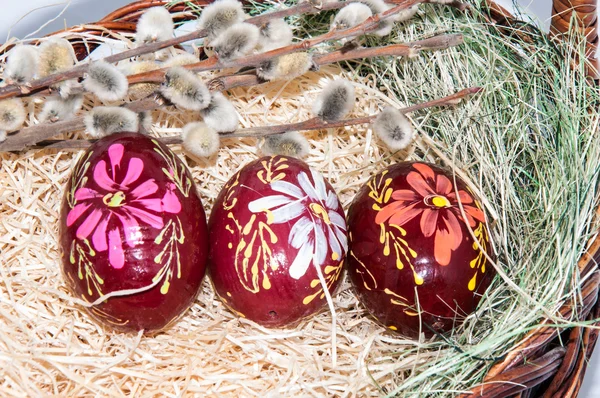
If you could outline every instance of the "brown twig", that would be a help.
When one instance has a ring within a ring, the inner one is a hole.
[[[396,44],[383,47],[371,48],[360,48],[349,51],[338,50],[327,54],[316,55],[313,60],[316,65],[324,65],[334,62],[338,62],[356,59],[383,56],[411,56],[418,55],[419,52],[424,51],[445,49],[451,47],[459,45],[463,43],[463,34],[449,34],[445,35],[435,36],[430,38],[405,44]]]
[[[296,123],[267,126],[261,126],[244,129],[239,130],[233,133],[227,133],[221,134],[221,138],[260,137],[277,134],[289,131],[300,131],[319,130],[354,125],[369,124],[373,122],[377,115],[372,115],[363,117],[343,120],[332,122],[326,122],[319,118],[314,118],[301,122]],[[462,90],[449,96],[400,109],[401,113],[408,113],[423,109],[439,106],[452,105],[456,104],[465,98],[482,90],[478,87],[475,87]],[[41,142],[34,148],[71,149],[80,149],[88,147],[98,140],[93,139],[88,140],[50,140]],[[178,137],[169,137],[159,138],[159,140],[166,144],[181,144],[182,140]]]
[[[197,30],[197,31],[178,37],[163,41],[147,44],[106,57],[104,61],[112,63],[150,53],[179,44],[189,41],[197,40],[206,37],[206,30]],[[83,64],[74,67],[66,71],[55,73],[43,78],[34,80],[29,83],[28,88],[29,92],[34,92],[48,88],[50,86],[62,81],[82,77],[87,70],[89,65]],[[245,22],[254,24],[260,26],[271,19],[284,17],[297,14],[309,12],[315,8],[310,2],[306,2],[286,9],[263,14],[246,20]],[[20,85],[11,84],[0,89],[0,99],[4,99],[23,95]],[[322,10],[328,10],[339,9],[345,5],[344,1],[340,1],[322,5]]]
[[[356,49],[346,52],[338,51],[315,58],[315,65],[320,66],[349,59],[366,58],[384,55],[409,55],[413,49],[418,47],[419,51],[428,49],[430,45],[435,49],[440,49],[443,44],[456,45],[462,42],[462,35],[442,35],[412,43],[391,45],[382,47]],[[15,151],[20,151],[30,146],[59,134],[79,130],[84,127],[84,118],[80,116],[71,120],[40,124],[28,127],[8,136],[6,140],[0,144],[0,152]],[[263,83],[255,74],[244,74],[215,78],[207,84],[212,91],[224,91],[236,87],[257,85]],[[152,96],[145,99],[134,101],[125,105],[129,109],[137,112],[153,110],[163,106],[162,101],[158,101]]]
[[[414,54],[426,50],[437,50],[462,44],[464,37],[460,34],[445,35],[437,36],[407,44],[397,44],[380,47],[368,48],[360,48],[348,51],[337,50],[331,53],[314,56],[313,61],[316,66],[321,66],[336,62],[358,59],[370,58],[380,56],[410,56]],[[215,78],[208,82],[208,86],[211,91],[222,91],[238,87],[244,87],[258,85],[263,81],[254,74],[240,74]],[[0,144],[0,151],[2,147]]]
[[[266,61],[285,55],[301,51],[305,51],[327,41],[337,40],[366,34],[377,29],[380,22],[415,4],[423,3],[423,0],[405,0],[400,4],[380,14],[375,15],[369,18],[362,23],[351,28],[331,31],[324,34],[266,52],[249,55],[237,60],[226,63],[222,63],[217,56],[213,56],[205,60],[195,63],[181,66],[184,68],[197,73],[228,68],[240,68],[257,66]],[[165,74],[169,68],[161,68],[150,71],[127,76],[129,85],[144,83],[159,83],[163,81]],[[84,93],[83,89],[80,87],[72,91],[73,94]],[[395,53],[396,49],[390,51],[396,55],[406,56],[409,53]],[[416,42],[413,46],[415,53],[419,47]],[[47,94],[47,91],[38,91],[38,94]],[[28,90],[36,90],[32,85]],[[0,100],[2,94],[0,88]]]
[[[377,29],[381,21],[389,18],[401,11],[415,4],[421,3],[423,0],[406,0],[406,1],[380,14],[375,15],[369,18],[362,23],[348,29],[334,30],[312,38],[305,39],[301,41],[290,45],[265,52],[246,56],[231,62],[223,63],[215,56],[200,62],[183,66],[185,68],[194,72],[202,72],[219,69],[252,67],[259,65],[265,61],[296,52],[305,51],[327,41],[332,41],[367,34]],[[162,82],[165,74],[168,68],[162,68],[143,73],[128,76],[128,84]]]
[[[0,100],[17,96],[28,95],[42,91],[59,82],[82,77],[87,71],[89,64],[83,64],[62,72],[56,73],[43,78],[34,80],[25,87],[13,84],[0,88]],[[195,40],[206,37],[206,30],[200,30],[164,41],[147,44],[104,58],[105,62],[112,63],[153,52],[185,42]],[[260,26],[273,19],[311,12],[316,8],[319,12],[338,9],[348,4],[344,1],[335,1],[337,2],[326,3],[317,8],[308,1],[286,9],[271,12],[247,19],[245,22]],[[399,4],[379,15],[371,17],[368,21],[372,30],[380,20],[390,17],[398,12],[415,4],[426,3],[434,3],[454,7],[460,10],[466,9],[468,5],[456,0],[450,2],[443,0],[395,0],[391,2]],[[345,37],[343,34],[361,33],[361,28],[356,27],[342,31],[333,32],[320,36],[322,41],[314,41],[312,45],[328,40],[334,40]],[[213,69],[232,66],[240,66],[236,63],[224,64],[219,65],[216,59],[208,59],[203,66]],[[247,57],[248,65],[243,65],[239,67],[255,65],[257,56]],[[299,50],[308,45],[305,41],[293,45],[299,48],[289,50],[293,52]],[[271,54],[271,56],[284,55],[280,54]]]
[[[9,135],[5,141],[0,144],[0,152],[16,151],[23,150],[36,143],[50,138],[59,134],[80,130],[85,127],[83,115],[66,121],[61,121],[54,123],[46,123],[35,125],[22,129],[16,134]],[[137,101],[128,104],[127,108],[137,112],[156,109],[161,105],[153,98],[148,98]]]
[[[438,50],[462,44],[464,37],[460,34],[450,34],[430,38],[406,44],[398,44],[374,48],[361,48],[349,51],[338,50],[327,54],[316,55],[313,62],[318,66],[340,61],[381,56],[413,56],[424,50]],[[234,64],[219,64],[217,58],[213,57],[198,63],[185,65],[183,67],[194,72],[200,72],[231,67],[239,68],[257,66],[266,61],[284,55],[304,50],[324,41],[323,36],[334,36],[329,33],[314,39],[308,39],[300,43],[263,53],[245,57]],[[128,80],[130,84],[145,83],[161,83],[168,68],[164,68],[129,76]],[[370,31],[374,28],[377,24],[368,27]]]

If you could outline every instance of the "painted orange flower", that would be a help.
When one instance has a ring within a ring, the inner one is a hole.
[[[409,172],[406,179],[412,189],[395,190],[391,196],[394,201],[382,208],[374,219],[377,224],[381,224],[387,221],[390,225],[402,226],[420,215],[420,228],[425,238],[434,237],[434,254],[436,261],[443,266],[450,264],[452,252],[459,247],[463,239],[462,228],[459,222],[464,222],[458,204],[457,195],[451,182],[446,176],[436,173],[428,165],[416,162],[413,166],[416,171]],[[458,194],[464,209],[468,223],[473,229],[476,225],[476,221],[485,222],[483,211],[474,205],[472,195],[461,189]]]

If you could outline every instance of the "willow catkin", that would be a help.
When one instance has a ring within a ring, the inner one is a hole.
[[[89,67],[83,82],[84,89],[92,93],[102,101],[116,101],[124,98],[128,90],[128,81],[123,72],[113,65],[102,61],[95,61]]]
[[[159,41],[164,41],[174,37],[174,23],[171,15],[167,9],[159,6],[150,8],[142,14],[137,24],[135,38],[136,42],[141,44]]]
[[[245,19],[245,15],[242,4],[235,0],[218,0],[203,9],[199,19],[198,25],[199,29],[205,29],[207,32],[207,38],[212,41],[220,33],[236,23],[240,23]]]
[[[239,23],[231,26],[219,34],[211,43],[211,45],[219,59],[224,62],[230,62],[252,52],[257,47],[259,36],[259,28],[254,25],[246,23]]]
[[[40,116],[40,120],[45,121],[50,121],[52,122],[69,120],[74,117],[76,113],[80,110],[83,104],[83,95],[79,94],[71,95],[65,98],[57,97],[52,97],[47,99],[44,104]]]
[[[0,131],[11,132],[19,129],[23,124],[27,115],[23,102],[20,98],[11,98],[0,101]]]
[[[218,151],[220,143],[220,139],[219,134],[205,123],[201,122],[192,122],[184,126],[182,130],[182,136],[183,146],[186,151],[198,157],[209,157]]]
[[[308,71],[313,65],[312,56],[306,52],[299,52],[285,55],[261,63],[257,69],[257,75],[261,78],[268,81],[275,80],[290,80],[302,75]]]
[[[200,111],[204,121],[208,126],[220,133],[223,132],[232,132],[238,129],[239,123],[239,116],[234,106],[222,93],[217,91],[212,93],[210,103],[208,106]]]
[[[309,143],[303,135],[296,131],[292,131],[268,136],[265,139],[261,149],[264,154],[272,156],[279,155],[300,158],[305,157],[308,153],[310,149]]]
[[[4,69],[4,78],[8,83],[24,84],[32,80],[38,71],[39,57],[39,53],[36,47],[29,45],[18,45],[9,51]]]
[[[197,75],[181,67],[177,66],[166,70],[164,83],[160,86],[160,91],[162,95],[174,104],[181,108],[189,110],[198,110],[206,108],[209,105],[211,96],[209,91],[205,84],[199,79]]]
[[[94,108],[85,116],[84,121],[87,131],[93,138],[101,138],[108,135],[119,132],[137,132],[139,128],[139,118],[138,114],[128,109],[120,107],[109,107],[99,106]]]
[[[374,131],[377,135],[384,143],[388,147],[393,150],[401,150],[406,148],[410,143],[414,136],[414,130],[412,124],[405,115],[395,108],[390,107],[386,107],[375,119],[372,126]]]
[[[344,118],[352,109],[356,101],[354,87],[351,82],[343,79],[336,79],[327,84],[315,101],[313,105],[313,114],[318,117],[326,121],[335,121]]]

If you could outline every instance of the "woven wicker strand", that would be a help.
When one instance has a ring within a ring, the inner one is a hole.
[[[513,396],[523,398],[530,396],[535,390],[535,395],[557,398],[576,396],[580,388],[586,367],[598,337],[598,329],[586,328],[572,328],[568,335],[568,339],[562,347],[556,347],[554,342],[563,331],[551,326],[543,326],[548,323],[543,321],[540,327],[526,335],[504,360],[493,365],[490,369],[482,385],[474,387],[469,394],[463,394],[458,397],[482,397],[497,398]],[[598,20],[588,16],[596,11],[595,0],[554,0],[552,26],[552,33],[556,39],[569,32],[562,21],[571,20],[568,11],[575,13],[581,30],[594,32],[589,36],[597,39]],[[150,7],[168,4],[168,1],[140,0],[112,12],[96,24],[106,29],[130,32],[135,30],[135,23],[144,10]],[[600,306],[597,301],[600,283],[600,274],[593,274],[582,287],[583,303],[566,303],[559,311],[562,316],[568,317],[576,310],[580,320],[597,319],[600,315]],[[600,260],[600,236],[591,242],[588,250],[579,263],[579,273],[583,276],[596,271],[596,265]],[[499,22],[510,24],[512,15],[501,7],[489,1],[490,17]],[[171,13],[180,13],[186,11],[184,5],[178,5],[170,9]],[[206,0],[193,0],[194,5],[203,6],[210,2]],[[82,45],[78,50],[78,55],[82,58],[87,56]],[[595,51],[588,53],[590,63],[594,62]],[[539,387],[545,382],[550,384],[540,391]],[[597,69],[589,75],[597,79]],[[595,48],[593,41],[588,41],[589,48]]]
[[[502,360],[491,367],[483,383],[472,388],[471,393],[459,395],[462,397],[514,397],[525,398],[533,395],[548,398],[559,398],[576,396],[581,386],[586,367],[598,337],[599,329],[577,327],[570,330],[564,330],[551,326],[549,321],[545,321],[535,330],[526,335],[516,347]],[[575,20],[579,29],[587,34],[588,56],[591,65],[595,65],[596,69],[590,69],[589,73],[594,79],[598,79],[596,52],[598,40],[598,21],[596,13],[596,0],[554,0],[551,33],[557,40],[569,32],[571,21]],[[597,265],[600,260],[600,236],[590,242],[588,250],[579,261],[579,278],[591,275],[583,285],[581,291],[582,302],[573,303],[568,302],[558,311],[562,316],[569,317],[575,311],[579,320],[591,320],[600,318],[600,306],[597,299],[600,285],[600,276],[597,272]],[[169,4],[167,0],[140,0],[114,11],[101,20],[89,26],[70,28],[56,33],[85,31],[98,36],[105,35],[106,31],[125,32],[135,32],[135,23],[146,8]],[[488,1],[489,15],[494,22],[511,25],[512,15],[494,2]],[[79,60],[85,58],[97,45],[92,44],[73,43]],[[169,10],[178,14],[175,20],[179,21],[191,16],[187,4],[177,4]],[[187,3],[201,6],[208,4],[210,0],[194,0]],[[556,344],[558,335],[563,335],[562,345]],[[596,214],[600,217],[600,208]]]
[[[571,29],[581,32],[586,36],[586,53],[589,62],[586,72],[588,76],[596,80],[600,78],[597,49],[598,47],[598,25],[597,0],[553,0],[552,18],[551,27],[551,34],[560,41],[561,36],[569,33]]]

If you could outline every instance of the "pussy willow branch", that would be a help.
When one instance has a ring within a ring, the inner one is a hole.
[[[462,35],[458,34],[443,35],[407,44],[398,44],[380,47],[355,49],[345,52],[340,50],[320,56],[316,56],[313,60],[316,66],[321,66],[340,61],[355,59],[361,59],[387,55],[396,56],[408,56],[413,54],[415,50],[439,49],[444,48],[462,43]],[[30,126],[8,136],[6,140],[0,144],[0,152],[23,150],[30,146],[59,134],[79,130],[84,127],[84,118],[81,116],[70,120],[53,123],[46,123]],[[216,78],[207,83],[211,91],[224,91],[235,87],[254,86],[265,83],[254,74],[243,74]],[[132,111],[139,112],[153,110],[165,105],[161,101],[157,101],[153,96],[148,98],[129,103],[124,106]]]
[[[377,28],[379,18],[373,17],[353,28],[330,32],[326,34],[267,52],[246,56],[233,62],[221,64],[216,56],[197,63],[182,66],[195,73],[227,68],[235,68],[254,67],[280,56],[306,50],[327,41],[340,39],[367,33]],[[396,55],[403,56],[414,55],[422,50],[434,50],[448,48],[462,43],[463,37],[460,33],[448,35],[438,36],[410,43],[387,46],[389,54],[382,51],[372,56]],[[147,83],[159,83],[164,80],[164,76],[168,68],[163,68],[128,76],[128,84]],[[372,54],[371,48],[362,48],[357,51],[346,51],[340,50],[327,54],[314,56],[315,58],[332,59],[342,61],[359,57],[358,53]],[[344,58],[341,54],[346,54],[348,58]],[[389,14],[384,17],[389,17],[394,14]],[[401,52],[402,47],[407,52]],[[323,61],[325,63],[336,61]]]
[[[345,51],[341,49],[330,53],[317,55],[313,56],[313,63],[317,66],[321,66],[337,62],[381,56],[412,56],[422,51],[429,50],[439,50],[459,45],[463,43],[463,34],[450,34],[448,35],[442,35],[406,44],[397,44],[380,47],[370,48],[359,48],[349,51]],[[238,87],[254,86],[262,83],[262,80],[255,74],[240,74],[236,75],[226,76],[212,79],[208,84],[209,88],[213,91],[222,91]]]
[[[34,80],[25,86],[10,84],[0,88],[0,100],[18,96],[23,96],[43,90],[59,82],[82,77],[88,70],[89,64],[80,64],[68,70],[56,73],[43,78]],[[112,63],[154,52],[185,42],[204,38],[207,34],[207,30],[198,30],[188,34],[163,41],[147,44],[109,56],[103,59],[105,62]],[[281,18],[293,15],[309,13],[313,11],[324,11],[340,9],[349,3],[338,1],[323,4],[317,7],[307,1],[287,9],[270,12],[247,19],[245,22],[260,26],[273,19]],[[426,3],[433,3],[455,7],[462,11],[469,6],[459,1],[437,0],[392,0],[391,3],[398,3],[402,8],[394,12],[410,7],[415,4]],[[386,13],[392,12],[391,8]]]
[[[384,12],[373,16],[369,18],[362,23],[351,28],[331,31],[322,35],[306,39],[296,43],[263,53],[249,55],[231,62],[225,63],[220,62],[217,56],[213,56],[200,62],[183,66],[184,68],[194,72],[204,72],[214,70],[229,68],[240,68],[257,66],[266,61],[274,59],[277,57],[301,51],[305,51],[318,45],[325,42],[363,35],[367,34],[377,29],[380,22],[391,17],[401,11],[411,6],[420,2],[420,0],[407,0],[407,1]],[[129,84],[131,85],[139,83],[159,83],[164,80],[164,76],[168,68],[163,68],[132,75],[127,77]],[[417,42],[411,46],[416,49],[420,46]],[[407,55],[405,54],[395,54],[398,55]]]
[[[181,66],[186,69],[196,72],[204,72],[214,70],[229,68],[240,68],[257,66],[266,61],[285,55],[300,51],[305,51],[318,45],[325,42],[364,35],[369,33],[377,29],[380,22],[391,17],[401,11],[413,5],[421,2],[421,0],[405,0],[405,2],[382,13],[371,17],[352,28],[336,30],[286,46],[262,53],[249,55],[231,62],[226,63],[222,63],[217,56],[213,56],[205,60],[195,63]],[[170,68],[161,68],[150,71],[127,76],[128,83],[131,85],[139,83],[159,83],[163,81],[165,73]],[[80,94],[84,92],[82,87],[73,89],[72,94]],[[36,95],[43,94],[49,94],[47,90],[36,92]]]
[[[358,118],[348,119],[331,122],[327,122],[319,118],[312,118],[302,122],[287,124],[264,126],[259,126],[245,129],[241,129],[232,133],[221,133],[221,138],[260,137],[277,134],[289,131],[302,131],[319,130],[353,125],[370,124],[378,115],[372,115]],[[466,97],[481,91],[480,87],[472,87],[460,91],[454,94],[441,98],[399,109],[404,114],[428,108],[440,106],[453,105],[457,104]],[[50,140],[41,142],[34,148],[73,149],[79,149],[88,147],[98,140],[93,139],[88,140]],[[180,137],[165,137],[158,139],[166,144],[181,144],[182,141]]]
[[[374,15],[363,22],[353,27],[347,29],[333,30],[327,33],[279,48],[262,53],[245,56],[232,62],[223,63],[215,56],[201,62],[184,66],[187,69],[196,72],[200,72],[218,69],[231,68],[241,68],[245,67],[256,66],[268,60],[281,56],[301,51],[305,51],[318,45],[325,42],[367,34],[377,29],[380,22],[389,18],[411,6],[420,2],[420,0],[408,0],[380,14]],[[162,81],[165,73],[167,69],[159,69],[128,78],[130,84],[145,82]]]

